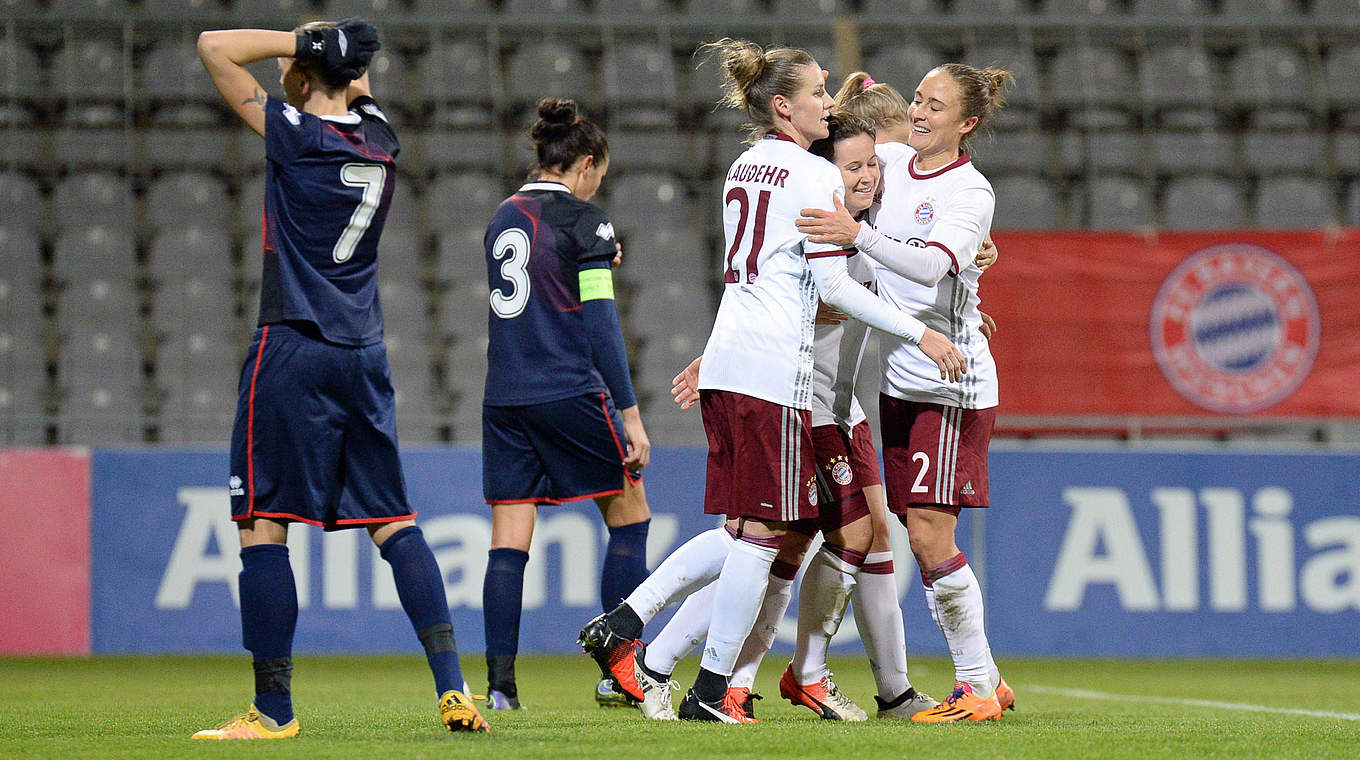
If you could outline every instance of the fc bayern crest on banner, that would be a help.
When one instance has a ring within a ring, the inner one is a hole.
[[[1180,394],[1205,409],[1223,413],[1250,413],[1267,408],[1291,394],[1308,375],[1318,350],[1321,322],[1316,299],[1304,276],[1283,258],[1260,246],[1233,243],[1213,246],[1193,253],[1166,277],[1154,301],[1150,321],[1152,350],[1163,373]]]

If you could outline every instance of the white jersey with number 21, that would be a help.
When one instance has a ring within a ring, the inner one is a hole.
[[[700,369],[699,388],[737,392],[797,409],[811,409],[814,331],[818,292],[807,258],[822,255],[845,255],[839,245],[809,243],[794,225],[803,208],[832,208],[832,197],[844,197],[844,184],[837,167],[784,137],[773,134],[750,147],[732,164],[723,187],[725,244],[724,291]]]

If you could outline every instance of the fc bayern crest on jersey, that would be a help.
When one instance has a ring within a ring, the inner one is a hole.
[[[1260,246],[1233,243],[1213,246],[1192,254],[1167,277],[1157,295],[1150,314],[1152,351],[1164,375],[1184,397],[1207,410],[1224,413],[1248,413],[1262,410],[1289,396],[1308,375],[1319,348],[1320,318],[1316,298],[1304,277],[1282,257]]]
[[[924,201],[917,206],[914,212],[914,219],[918,225],[925,225],[930,223],[934,217],[934,208],[932,203],[928,201]]]

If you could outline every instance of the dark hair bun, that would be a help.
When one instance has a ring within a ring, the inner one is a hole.
[[[553,97],[544,97],[537,103],[537,112],[540,119],[547,124],[571,125],[580,119],[579,110],[576,103],[569,99]]]

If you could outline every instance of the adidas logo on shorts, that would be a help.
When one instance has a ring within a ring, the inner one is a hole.
[[[975,495],[975,491],[970,481],[967,481],[960,491],[961,495]]]

